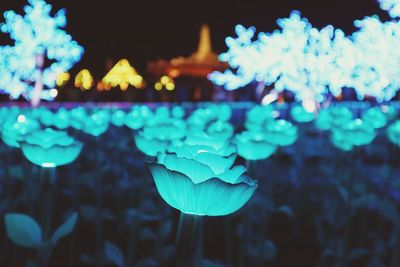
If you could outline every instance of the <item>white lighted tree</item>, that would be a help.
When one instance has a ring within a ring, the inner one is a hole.
[[[28,4],[24,8],[25,15],[20,15],[13,11],[8,11],[4,13],[5,22],[1,24],[1,31],[9,35],[14,44],[0,47],[0,74],[2,75],[0,81],[0,89],[4,92],[9,94],[11,98],[17,98],[21,96],[31,101],[33,106],[37,106],[41,99],[46,99],[51,100],[54,96],[52,89],[56,86],[56,79],[58,75],[67,71],[77,62],[81,59],[84,49],[65,32],[66,20],[65,10],[60,10],[52,15],[52,6],[41,0],[28,0]]]

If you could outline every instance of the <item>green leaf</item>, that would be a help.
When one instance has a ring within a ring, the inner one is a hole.
[[[35,247],[41,243],[42,236],[42,232],[40,226],[30,217],[26,215],[22,214],[13,213],[5,214],[5,223],[7,235],[12,242],[19,246],[31,248]]]
[[[77,212],[74,212],[58,229],[54,232],[51,238],[51,242],[54,244],[57,244],[59,240],[60,239],[65,236],[71,233],[75,227],[78,217],[78,216]]]

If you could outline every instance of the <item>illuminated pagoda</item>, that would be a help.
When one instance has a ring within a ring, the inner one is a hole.
[[[148,74],[156,80],[161,77],[166,76],[175,79],[182,77],[194,78],[197,82],[195,95],[199,95],[199,82],[202,84],[206,84],[210,86],[207,79],[208,74],[214,71],[223,71],[230,67],[228,64],[220,61],[217,54],[213,51],[211,41],[210,30],[209,26],[205,24],[201,28],[198,48],[197,51],[188,57],[180,57],[174,58],[168,61],[166,60],[159,60],[148,64]],[[195,98],[199,98],[199,96],[195,96]]]
[[[76,75],[74,83],[75,87],[81,89],[82,91],[89,90],[91,89],[94,83],[94,79],[89,70],[87,69],[83,69]]]
[[[136,88],[143,88],[144,84],[143,81],[143,77],[139,75],[135,68],[131,66],[131,65],[127,59],[122,59],[117,62],[115,66],[110,70],[102,80],[102,81],[98,88],[100,90],[104,89],[102,87],[103,85],[106,90],[112,89],[110,88],[120,87],[120,89],[124,91],[128,89],[129,86],[132,86]]]

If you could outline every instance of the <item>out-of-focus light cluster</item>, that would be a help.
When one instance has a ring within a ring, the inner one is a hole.
[[[253,82],[262,82],[269,86],[273,85],[278,92],[285,90],[293,92],[299,100],[310,99],[310,95],[318,102],[324,102],[326,94],[330,93],[336,97],[340,96],[343,88],[354,88],[360,100],[366,96],[375,97],[378,101],[389,100],[394,97],[400,86],[400,52],[395,48],[400,46],[400,25],[399,21],[381,22],[377,16],[366,17],[362,20],[355,21],[355,25],[359,30],[347,37],[342,30],[329,25],[319,30],[315,28],[295,10],[289,17],[277,20],[280,29],[270,33],[260,33],[256,36],[254,27],[246,28],[240,25],[236,26],[235,30],[237,37],[229,37],[225,39],[229,50],[219,56],[221,60],[229,63],[233,70],[228,70],[223,73],[215,72],[209,75],[209,79],[216,84],[224,87],[228,90],[234,90],[245,86]]]
[[[4,13],[5,22],[1,24],[0,29],[3,33],[9,34],[11,39],[15,42],[13,46],[0,46],[0,90],[5,93],[9,94],[11,98],[17,98],[22,96],[28,99],[32,97],[33,86],[34,82],[40,77],[45,88],[51,89],[55,87],[57,83],[57,77],[61,74],[69,70],[74,64],[80,60],[84,50],[71,36],[64,31],[66,24],[66,14],[65,10],[59,10],[54,16],[50,15],[53,7],[42,0],[28,0],[29,5],[24,7],[25,15],[20,15],[11,10]],[[39,69],[38,58],[42,56],[52,63],[42,70]],[[42,92],[41,98],[51,100],[53,94],[46,90]]]
[[[171,77],[164,75],[155,83],[154,87],[157,91],[161,91],[164,88],[169,91],[173,91],[175,88],[175,83],[173,79]]]
[[[395,18],[400,17],[400,1],[398,0],[378,0],[382,9],[389,12],[389,15],[393,18]]]
[[[64,73],[59,74],[56,79],[56,83],[58,87],[61,87],[67,84],[67,83],[70,79],[70,74],[68,72],[64,72]]]
[[[94,83],[94,79],[89,70],[85,69],[84,69],[80,71],[75,78],[75,82],[74,83],[75,87],[76,87],[82,90],[87,90],[91,89]]]
[[[113,88],[119,86],[122,91],[127,90],[130,85],[136,88],[142,88],[144,84],[143,83],[143,77],[138,74],[136,70],[132,67],[127,59],[122,59],[111,69],[103,79],[102,83],[106,89],[109,88]]]

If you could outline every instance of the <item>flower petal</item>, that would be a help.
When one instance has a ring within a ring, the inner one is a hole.
[[[181,157],[176,156],[178,155],[172,154],[167,154],[160,153],[158,156],[158,162],[164,165],[167,169],[179,172],[184,174],[190,178],[194,183],[200,183],[211,178],[215,176],[215,174],[210,167],[198,161],[192,159]]]

